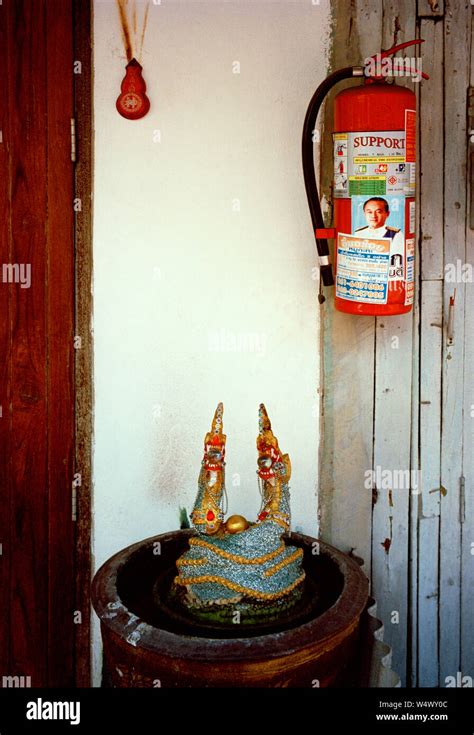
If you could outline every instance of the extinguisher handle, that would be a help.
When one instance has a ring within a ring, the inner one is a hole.
[[[391,48],[386,50],[382,49],[379,53],[382,59],[393,55],[399,51],[411,46],[415,45],[419,45],[424,43],[424,39],[413,39],[396,45]],[[421,76],[425,79],[429,79],[429,77],[426,73],[422,72]],[[376,54],[369,58],[375,59],[377,58],[377,54]]]

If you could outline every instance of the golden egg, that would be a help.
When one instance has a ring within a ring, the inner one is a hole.
[[[233,534],[238,533],[245,530],[249,527],[249,522],[243,516],[239,515],[232,515],[227,519],[226,524],[225,523],[227,532]]]

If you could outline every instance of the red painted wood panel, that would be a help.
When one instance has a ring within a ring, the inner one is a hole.
[[[9,639],[8,633],[10,622],[10,569],[11,555],[10,532],[10,501],[11,491],[9,479],[9,459],[11,455],[10,442],[10,386],[11,364],[11,336],[9,302],[9,287],[3,283],[3,265],[11,261],[11,252],[9,232],[10,220],[10,160],[7,143],[10,137],[10,122],[7,113],[7,105],[0,105],[0,125],[3,141],[0,145],[0,267],[0,332],[0,406],[1,410],[0,423],[0,542],[1,546],[0,565],[0,598],[3,602],[0,617],[0,674],[10,672]],[[0,99],[7,100],[9,68],[7,46],[6,7],[0,7],[0,68],[3,72],[0,76]]]
[[[0,531],[3,554],[0,558],[0,588],[3,609],[10,612],[0,617],[0,676],[29,676],[32,686],[73,686],[74,623],[73,619],[74,579],[74,526],[71,516],[71,492],[74,440],[74,270],[73,165],[70,159],[70,120],[73,114],[72,0],[4,0],[0,7],[0,42],[3,142],[0,155],[0,214],[2,233],[2,261],[23,266],[24,284],[0,282],[0,356],[1,384],[0,402],[4,416],[0,421]]]
[[[46,152],[46,106],[45,91],[46,77],[44,0],[32,3],[27,0],[16,0],[8,3],[7,12],[9,17],[8,40],[11,69],[9,80],[9,109],[11,132],[12,179],[11,184],[11,237],[13,262],[31,268],[31,288],[22,288],[18,285],[9,285],[13,316],[11,402],[12,408],[11,491],[11,658],[12,674],[31,676],[32,686],[41,685],[47,678],[47,590],[48,586],[47,545],[48,492],[47,483],[47,420],[45,318],[46,245],[45,240],[46,191],[45,184]]]
[[[49,558],[49,597],[48,680],[50,686],[73,686],[73,672],[70,648],[74,635],[74,524],[72,518],[71,499],[74,441],[74,277],[73,166],[70,153],[70,122],[73,115],[73,48],[72,3],[61,0],[47,0],[47,103],[48,111],[47,144],[48,148],[47,169],[48,218],[47,223],[47,326],[48,372],[47,380],[48,410]]]

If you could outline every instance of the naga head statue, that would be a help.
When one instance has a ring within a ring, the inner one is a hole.
[[[224,472],[225,460],[225,452],[226,436],[223,432],[223,404],[219,403],[216,409],[212,423],[211,431],[206,434],[204,442],[204,451],[203,466],[206,471],[220,473]]]
[[[290,461],[288,455],[283,455],[280,450],[277,438],[275,437],[271,428],[271,423],[264,405],[262,402],[259,407],[259,433],[256,443],[258,452],[257,467],[257,474],[261,480],[274,486],[278,479],[283,479],[288,482],[291,472]]]
[[[221,528],[224,518],[224,514],[221,507],[221,501],[225,485],[225,452],[226,436],[223,432],[223,404],[219,403],[215,412],[210,431],[206,434],[204,442],[204,454],[200,476],[198,496],[191,517],[191,521],[198,531],[207,535],[216,534]]]
[[[297,604],[302,594],[305,575],[302,562],[303,551],[286,542],[283,535],[290,530],[290,506],[289,483],[291,468],[289,457],[281,452],[264,405],[260,403],[259,418],[257,473],[261,498],[260,510],[254,523],[239,515],[233,515],[226,519],[222,502],[225,498],[225,450],[226,438],[223,432],[223,407],[220,402],[215,413],[211,429],[205,437],[203,458],[198,483],[198,491],[191,518],[197,534],[190,537],[189,547],[176,562],[178,573],[174,580],[172,594],[182,610],[204,620],[229,621],[236,610],[241,611],[246,620],[253,621],[275,616]]]

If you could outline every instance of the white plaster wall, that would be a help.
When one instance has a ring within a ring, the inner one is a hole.
[[[164,0],[150,6],[142,59],[152,110],[143,120],[131,122],[120,117],[114,107],[126,63],[115,2],[94,0],[95,183],[94,188],[94,352],[95,411],[93,552],[96,570],[111,554],[139,539],[178,527],[178,507],[193,508],[204,438],[218,400],[225,402],[224,426],[227,437],[227,475],[230,509],[254,519],[260,505],[255,473],[258,403],[265,402],[282,449],[291,456],[293,527],[310,534],[317,533],[318,417],[319,336],[317,286],[311,275],[316,260],[300,160],[301,129],[309,97],[325,75],[330,16],[328,1],[269,2]],[[100,638],[94,621],[94,683],[100,683]],[[241,340],[241,351],[235,351],[233,341]]]

